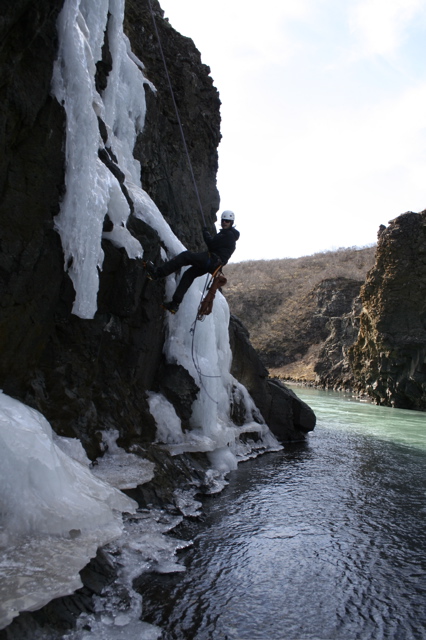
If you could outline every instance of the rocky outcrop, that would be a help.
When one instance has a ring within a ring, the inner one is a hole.
[[[364,390],[379,404],[426,411],[426,211],[419,213],[408,212],[391,221],[388,227],[381,230],[378,241],[376,264],[368,274],[366,282],[361,291],[363,309],[360,318],[360,328],[357,342],[349,351],[349,359],[360,388]]]
[[[317,306],[316,318],[323,326],[323,330],[328,334],[319,351],[314,368],[316,376],[315,383],[322,387],[336,389],[351,389],[354,385],[354,380],[347,356],[348,350],[354,343],[358,336],[359,324],[359,316],[361,309],[359,294],[363,282],[344,278],[323,280],[316,288]]]
[[[381,230],[378,243],[376,264],[368,274],[366,282],[361,291],[362,309],[358,340],[349,353],[350,362],[360,388],[365,390],[378,404],[409,409],[426,410],[426,211],[419,213],[408,212],[391,221],[388,227]]]
[[[348,348],[352,346],[358,334],[360,307],[359,294],[363,281],[344,277],[335,277],[322,280],[305,296],[305,305],[299,315],[300,321],[295,331],[295,343],[298,347],[288,363],[271,369],[271,374],[281,378],[320,387],[340,390],[353,388],[354,380],[347,356]]]
[[[278,375],[290,375],[289,369],[309,372],[309,379],[313,382],[316,378],[313,368],[319,348],[329,335],[327,327],[330,315],[335,317],[339,311],[327,313],[321,319],[322,309],[320,282],[330,281],[329,290],[335,282],[337,297],[340,283],[350,280],[364,282],[367,273],[374,264],[375,247],[357,248],[353,247],[296,258],[250,261],[228,264],[226,270],[228,281],[225,292],[232,313],[243,320],[250,333],[253,345],[267,368]]]
[[[268,371],[261,362],[250,342],[248,332],[238,318],[231,316],[230,329],[230,339],[233,356],[231,374],[247,388],[268,425],[270,429],[279,440],[284,442],[302,440],[308,432],[314,429],[316,421],[315,415],[308,405],[299,399],[296,394],[277,380],[268,380]],[[238,407],[233,410],[237,411]]]
[[[21,0],[4,8],[0,25],[0,107],[1,111],[0,144],[0,307],[0,389],[41,411],[60,435],[80,437],[91,459],[100,454],[101,430],[112,428],[119,430],[122,445],[152,442],[156,429],[146,401],[146,390],[162,390],[174,403],[183,420],[187,419],[189,405],[196,390],[193,383],[165,366],[163,352],[162,284],[147,281],[140,261],[129,259],[124,250],[103,241],[105,257],[100,278],[97,314],[93,320],[83,320],[71,314],[74,291],[66,271],[60,239],[53,225],[64,190],[64,166],[65,116],[62,108],[49,92],[57,43],[55,23],[62,4],[56,0]],[[176,235],[192,250],[202,247],[202,223],[160,54],[155,38],[148,3],[126,0],[125,27],[135,53],[144,61],[146,77],[158,88],[155,93],[146,85],[148,108],[145,129],[137,141],[134,154],[141,161],[143,185],[167,219]],[[217,149],[220,138],[219,94],[192,41],[178,34],[164,18],[156,0],[152,2],[191,158],[207,225],[212,228],[219,201],[216,185]],[[145,258],[156,262],[162,245],[154,229],[131,216],[128,227],[145,249]],[[97,84],[100,89],[108,80],[110,57],[106,38],[101,62],[97,66]],[[104,153],[101,158],[119,178],[119,168]],[[106,134],[100,121],[100,134]]]

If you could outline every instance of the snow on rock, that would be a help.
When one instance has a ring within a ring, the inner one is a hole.
[[[91,530],[105,526],[115,521],[114,511],[135,511],[136,503],[95,477],[87,467],[66,455],[54,442],[50,425],[39,412],[0,392],[0,476],[2,483],[2,525],[13,534],[44,533],[48,535],[69,535],[70,530]]]
[[[1,497],[0,522],[0,628],[8,624],[19,611],[38,608],[53,598],[72,592],[82,585],[78,573],[96,553],[97,548],[121,535],[123,529],[121,512],[134,512],[137,506],[134,501],[94,476],[86,465],[70,457],[53,442],[51,426],[39,412],[0,392],[0,475]],[[79,446],[71,445],[76,457],[82,456]]]
[[[144,459],[139,456],[132,453],[128,453],[117,445],[116,441],[119,435],[117,430],[112,430],[103,433],[103,440],[107,447],[107,451],[102,457],[97,459],[96,464],[93,468],[94,475],[120,490],[131,489],[148,482],[153,479],[155,466],[153,462]]]
[[[91,640],[95,638],[101,640],[153,640],[162,636],[162,630],[141,620],[143,610],[141,597],[133,588],[133,581],[144,572],[168,573],[185,572],[185,567],[176,561],[176,552],[192,545],[192,541],[185,541],[166,535],[182,521],[182,516],[171,516],[160,510],[153,509],[149,511],[141,510],[136,514],[126,518],[124,532],[120,538],[103,549],[118,570],[116,579],[112,585],[106,587],[99,596],[94,596],[94,613],[82,614],[77,621],[77,629],[63,636],[64,640]]]
[[[200,387],[200,392],[194,404],[190,422],[191,430],[185,433],[180,441],[175,440],[170,449],[175,454],[185,451],[207,451],[210,462],[216,470],[223,474],[237,468],[237,462],[265,450],[277,450],[281,447],[269,430],[248,392],[230,373],[232,354],[229,341],[229,308],[224,296],[217,292],[212,314],[202,322],[197,322],[193,333],[188,330],[193,324],[203,292],[205,278],[199,278],[194,283],[184,299],[176,315],[168,317],[167,336],[164,350],[168,361],[172,363],[177,362],[186,368]],[[240,427],[236,426],[231,419],[231,398],[238,394],[245,407],[247,423]],[[239,440],[239,434],[255,432],[256,436],[251,443],[243,445]],[[157,425],[161,425],[161,415],[159,421],[157,412]],[[164,430],[164,426],[159,430],[160,438]],[[169,283],[172,289],[175,284]]]
[[[75,531],[76,538],[42,535],[14,536],[6,546],[0,541],[0,629],[6,627],[20,612],[37,610],[55,598],[70,594],[83,586],[78,572],[95,556],[99,543],[105,543],[118,533],[114,526],[104,528],[101,538],[99,531],[79,533]]]

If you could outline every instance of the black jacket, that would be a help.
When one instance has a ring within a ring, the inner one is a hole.
[[[218,256],[222,265],[226,265],[235,250],[236,246],[236,242],[239,238],[240,232],[233,227],[228,228],[230,229],[221,229],[213,238],[206,228],[203,229],[203,236],[209,250],[213,254]]]

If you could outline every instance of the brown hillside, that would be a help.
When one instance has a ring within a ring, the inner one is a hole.
[[[354,247],[319,253],[309,256],[271,260],[247,261],[227,265],[225,272],[228,282],[224,290],[232,312],[242,320],[249,331],[251,342],[260,355],[265,365],[271,369],[271,373],[281,373],[298,379],[304,367],[315,360],[319,347],[327,337],[324,326],[315,322],[318,301],[315,289],[322,280],[345,279],[363,282],[367,273],[374,263],[375,246],[362,248]]]

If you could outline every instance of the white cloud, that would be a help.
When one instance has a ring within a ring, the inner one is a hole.
[[[424,0],[361,0],[350,12],[350,24],[354,33],[358,36],[361,46],[361,55],[379,55],[386,56],[393,55],[401,45],[406,35],[407,28],[419,14],[425,15],[425,5]]]
[[[424,114],[426,110],[426,83],[397,96],[360,110],[353,108],[317,111],[311,115],[309,122],[303,118],[291,136],[293,121],[287,126],[278,126],[276,121],[261,123],[256,132],[260,137],[259,141],[244,133],[224,155],[219,184],[224,206],[236,210],[242,235],[235,260],[303,255],[332,247],[362,245],[374,242],[379,225],[410,209],[418,211],[426,207],[424,184],[426,172],[426,132]]]

